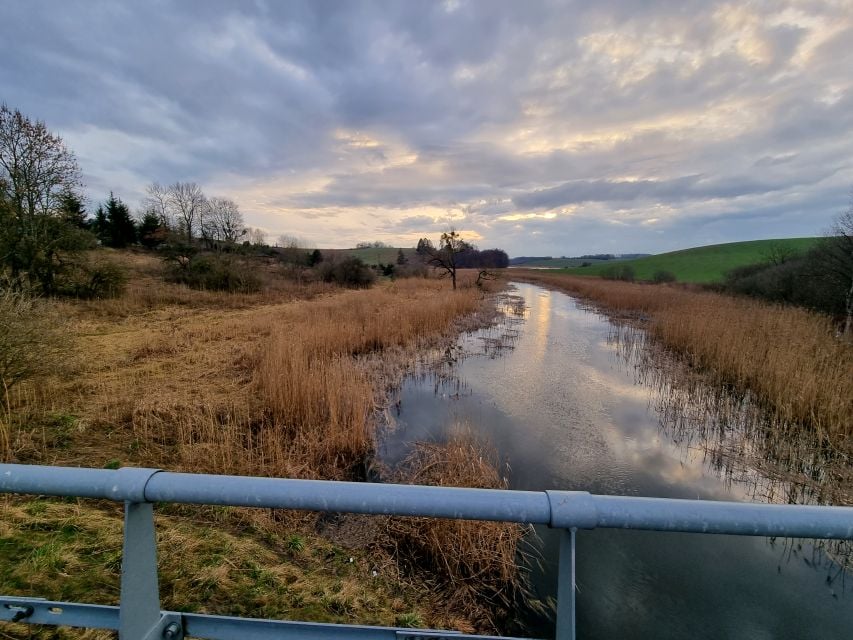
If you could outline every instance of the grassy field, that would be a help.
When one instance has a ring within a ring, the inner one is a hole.
[[[619,266],[630,265],[634,270],[636,279],[651,280],[657,271],[667,271],[673,273],[679,282],[698,283],[708,283],[721,281],[729,270],[737,267],[766,261],[774,250],[782,249],[788,251],[805,252],[818,242],[820,238],[808,237],[800,238],[760,240],[704,246],[618,262]],[[566,269],[564,273],[573,275],[600,276],[604,274],[609,265],[609,261],[587,267]]]
[[[127,292],[117,299],[86,301],[44,300],[42,312],[61,328],[70,348],[67,360],[43,377],[24,381],[8,392],[9,410],[0,415],[0,457],[15,462],[96,467],[143,466],[184,471],[301,478],[358,479],[369,460],[378,410],[383,411],[389,385],[397,382],[425,350],[453,339],[463,322],[491,306],[467,274],[459,291],[450,291],[448,282],[431,279],[383,281],[368,290],[347,290],[317,282],[298,283],[282,277],[275,261],[259,261],[254,270],[264,279],[262,292],[247,294],[199,291],[162,281],[162,263],[152,254],[100,251],[101,258],[121,263],[131,273]],[[166,507],[157,509],[165,608],[265,617],[493,631],[493,609],[453,595],[463,585],[469,591],[477,586],[434,562],[418,577],[399,568],[424,552],[388,538],[389,525],[379,520],[328,533],[314,514],[241,509]],[[115,605],[119,573],[121,508],[107,503],[0,497],[0,592]],[[471,553],[478,571],[488,560],[472,531],[470,549],[454,548],[460,556]],[[21,632],[6,637],[78,637]],[[502,572],[505,566],[508,550],[494,559]]]
[[[346,249],[319,249],[324,254],[342,254],[349,255],[360,258],[364,263],[373,265],[381,263],[384,264],[396,264],[400,248],[392,247],[384,247],[380,248]],[[411,261],[415,259],[417,254],[414,248],[402,248],[405,256]]]
[[[534,260],[520,264],[510,266],[521,268],[568,268],[579,267],[585,263],[590,263],[590,266],[618,262],[622,262],[622,260],[617,258],[610,260],[603,260],[591,258],[554,258],[546,260]]]

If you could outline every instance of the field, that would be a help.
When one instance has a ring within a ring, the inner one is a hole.
[[[341,249],[319,249],[324,254],[351,255],[360,259],[367,264],[373,265],[381,263],[384,264],[396,264],[397,261],[399,248],[393,247],[383,247],[379,248]],[[401,248],[409,261],[414,260],[417,255],[414,248]]]
[[[775,239],[730,243],[693,248],[618,262],[619,267],[629,265],[634,269],[635,277],[641,280],[651,280],[657,271],[668,271],[676,276],[677,281],[691,283],[709,283],[721,281],[730,269],[768,260],[773,251],[781,249],[786,251],[805,252],[818,242],[820,238],[809,237],[805,238]],[[566,269],[564,273],[573,275],[600,276],[605,273],[610,261],[586,267]]]
[[[68,352],[47,375],[17,384],[8,394],[9,411],[0,416],[0,453],[6,461],[95,467],[144,466],[183,471],[306,478],[359,479],[370,460],[377,419],[388,402],[388,390],[431,349],[453,339],[466,322],[480,323],[488,319],[492,305],[467,275],[458,291],[450,291],[448,281],[431,279],[381,281],[370,290],[348,290],[317,282],[298,283],[282,278],[276,263],[261,260],[252,268],[265,280],[262,292],[247,294],[198,291],[162,281],[160,260],[144,252],[100,251],[100,259],[118,262],[131,272],[127,293],[116,299],[88,301],[44,300],[41,310],[67,339]],[[156,510],[165,608],[266,617],[408,626],[493,630],[492,611],[468,595],[481,585],[476,578],[449,575],[447,567],[411,560],[425,552],[389,539],[390,524],[375,520],[355,528],[358,533],[327,531],[314,514],[226,508],[163,507]],[[0,592],[115,605],[120,567],[121,509],[117,504],[7,497],[1,498]],[[476,529],[468,523],[469,548],[455,547],[464,571],[467,552],[478,572],[488,571],[491,555],[478,548]],[[477,443],[458,445],[445,456],[449,465],[461,449],[481,461],[486,458]],[[495,558],[502,576],[511,547]],[[500,482],[484,468],[482,482]],[[429,462],[440,466],[443,454],[439,450]],[[406,566],[426,572],[415,577]]]
[[[605,260],[590,258],[553,258],[551,259],[544,259],[534,260],[520,264],[511,265],[512,267],[521,268],[568,268],[579,267],[585,263],[590,263],[590,266],[620,262],[624,260],[616,258],[610,260]]]

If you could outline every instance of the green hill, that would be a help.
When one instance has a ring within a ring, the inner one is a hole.
[[[399,248],[395,247],[385,247],[377,248],[369,247],[371,248],[347,249],[320,249],[323,254],[342,254],[351,255],[360,258],[364,263],[373,265],[381,263],[384,264],[396,264]],[[409,261],[413,260],[417,255],[414,248],[402,248],[404,254]]]
[[[640,280],[651,280],[656,271],[668,271],[674,274],[679,282],[709,283],[722,280],[726,272],[737,267],[766,261],[775,250],[793,251],[799,253],[805,252],[817,243],[820,239],[815,237],[805,238],[774,239],[721,244],[687,249],[619,262],[615,266],[629,265],[634,269],[635,277]],[[579,275],[601,276],[606,272],[609,266],[606,262],[585,267],[563,269],[558,272]]]
[[[620,262],[623,260],[616,258],[609,260],[604,260],[592,258],[552,258],[546,259],[532,260],[516,264],[511,264],[510,267],[529,268],[554,268],[552,269],[580,267],[584,263],[588,263],[592,265]]]

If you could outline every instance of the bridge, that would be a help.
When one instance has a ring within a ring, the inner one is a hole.
[[[0,493],[110,500],[124,503],[124,533],[119,606],[49,601],[36,597],[0,596],[0,621],[116,630],[121,640],[179,640],[185,637],[227,640],[297,639],[304,640],[405,640],[474,639],[491,640],[490,636],[465,635],[457,632],[230,617],[161,610],[159,594],[153,503],[169,503],[287,509],[364,514],[429,517],[546,525],[561,530],[556,617],[556,640],[575,639],[575,573],[576,533],[577,529],[612,528],[693,533],[853,540],[853,507],[763,504],[600,495],[579,491],[518,491],[177,473],[145,468],[97,469],[8,464],[0,464]]]

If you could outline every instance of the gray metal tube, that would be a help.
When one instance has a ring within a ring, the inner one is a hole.
[[[840,507],[744,503],[675,499],[614,496],[594,496],[598,527],[723,534],[820,538],[853,539],[853,507]]]
[[[853,539],[853,507],[761,504],[615,496],[597,496],[582,492],[549,491],[539,492],[322,481],[174,473],[147,469],[110,470],[2,464],[0,468],[0,492],[102,498],[114,500],[186,503],[448,518],[546,524],[559,528],[617,528],[743,535]]]
[[[150,501],[224,505],[407,516],[417,516],[546,524],[550,522],[550,505],[546,495],[539,492],[346,482],[207,475],[202,477],[191,474],[161,472],[152,477],[146,488],[146,498]]]
[[[0,468],[0,491],[11,493],[22,493],[40,495],[93,498],[110,498],[111,489],[117,478],[117,471],[97,469],[10,464],[2,464]]]

